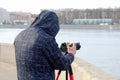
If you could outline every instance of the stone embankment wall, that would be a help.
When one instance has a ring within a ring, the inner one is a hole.
[[[72,67],[74,75],[75,80],[117,80],[116,78],[104,71],[99,68],[94,66],[83,60],[78,58],[76,58],[72,64]],[[17,65],[15,63],[15,57],[14,46],[10,44],[0,44],[0,62],[5,63],[7,63],[13,66]],[[60,76],[59,80],[65,80],[65,71],[62,71]],[[58,72],[56,69],[56,73]],[[16,75],[16,72],[15,73]]]

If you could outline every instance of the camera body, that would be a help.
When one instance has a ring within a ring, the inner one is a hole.
[[[60,48],[62,52],[67,52],[67,47],[65,42],[61,44]],[[76,44],[75,42],[76,50],[79,50],[81,47],[80,43],[78,41]],[[71,47],[72,47],[72,44],[68,45]]]

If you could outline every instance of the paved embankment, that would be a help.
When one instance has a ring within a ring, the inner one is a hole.
[[[17,80],[16,67],[7,63],[1,62],[0,63],[0,80]]]
[[[99,68],[92,65],[81,59],[77,58],[76,58],[72,64],[73,71],[75,79],[76,80],[117,80],[116,78],[109,74]],[[0,80],[17,80],[16,67],[15,63],[15,59],[14,46],[10,44],[0,44]],[[65,80],[65,73],[64,70],[60,76],[60,79],[58,80]],[[56,72],[58,72],[57,70]]]

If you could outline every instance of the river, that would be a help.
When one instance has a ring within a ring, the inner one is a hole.
[[[61,29],[56,37],[56,39],[59,45],[64,42],[80,42],[81,46],[82,46],[80,50],[77,51],[76,57],[79,57],[83,59],[92,64],[101,68],[110,74],[111,74],[116,77],[120,79],[120,31],[114,30],[102,30],[82,29]],[[0,31],[0,43],[8,43],[13,44],[15,38],[17,34],[23,30],[24,29],[11,29],[5,28],[7,29],[1,28]]]

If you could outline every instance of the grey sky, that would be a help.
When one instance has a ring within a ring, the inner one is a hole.
[[[86,9],[87,8],[111,8],[109,7],[113,8],[117,8],[120,7],[120,0],[0,0],[0,7],[7,9],[9,11],[22,11],[26,12],[39,13],[40,9],[44,9],[48,8],[51,9],[49,8],[55,9],[70,8]]]

